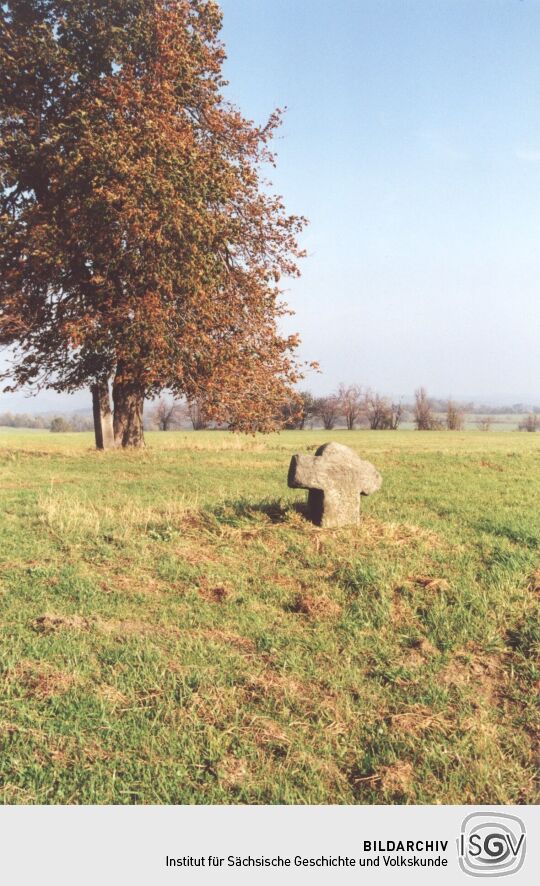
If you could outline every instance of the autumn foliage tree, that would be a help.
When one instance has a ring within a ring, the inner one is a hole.
[[[282,406],[281,413],[281,424],[284,429],[289,430],[303,430],[307,421],[310,421],[315,416],[315,401],[313,395],[308,391],[301,391],[293,393],[289,400]]]
[[[281,199],[270,194],[261,176],[264,165],[275,161],[268,145],[281,119],[277,110],[261,128],[245,119],[223,96],[221,12],[212,0],[7,0],[0,8],[0,344],[11,347],[10,390],[23,384],[69,392],[89,385],[106,401],[112,381],[115,443],[124,446],[143,445],[142,418],[144,399],[167,389],[191,402],[204,402],[205,416],[240,430],[270,430],[300,373],[294,354],[298,336],[280,336],[277,322],[286,309],[280,300],[279,279],[298,275],[298,238],[304,219],[287,214]]]

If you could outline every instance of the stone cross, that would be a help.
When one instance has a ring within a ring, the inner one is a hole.
[[[288,486],[292,488],[308,488],[308,513],[311,520],[317,525],[327,528],[358,524],[360,520],[360,496],[376,492],[382,484],[381,476],[372,464],[359,458],[353,450],[339,443],[332,442],[320,446],[313,455],[296,454],[291,458],[288,477]]]

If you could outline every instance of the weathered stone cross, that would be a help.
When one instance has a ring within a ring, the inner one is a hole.
[[[299,454],[293,456],[289,467],[288,484],[291,488],[308,488],[308,513],[311,520],[316,524],[324,528],[337,527],[360,523],[360,496],[376,492],[382,484],[381,476],[372,464],[359,458],[353,450],[339,443],[332,442],[323,445],[317,449],[314,456]]]

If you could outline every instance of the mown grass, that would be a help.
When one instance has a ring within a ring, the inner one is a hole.
[[[372,432],[287,432],[266,438],[242,438],[217,432],[148,435],[148,449],[141,453],[95,453],[89,435],[0,432],[0,634],[1,638],[0,777],[2,800],[12,803],[538,803],[534,777],[539,757],[538,680],[540,577],[540,434]],[[323,531],[308,524],[296,506],[305,494],[285,488],[289,455],[335,437],[374,462],[385,478],[381,492],[364,502],[361,528]]]

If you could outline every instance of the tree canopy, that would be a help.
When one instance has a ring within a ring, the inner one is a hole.
[[[142,440],[142,402],[164,389],[204,402],[206,415],[241,430],[271,429],[300,372],[294,355],[298,336],[280,336],[277,323],[284,313],[279,280],[298,274],[298,237],[305,220],[287,214],[282,199],[269,193],[262,170],[274,161],[269,144],[282,115],[278,109],[262,127],[246,119],[224,98],[222,67],[226,55],[220,39],[221,11],[212,0],[49,0],[7,0],[0,7],[0,344],[12,346],[11,387],[33,384],[67,392],[113,380],[116,439],[126,446]]]

